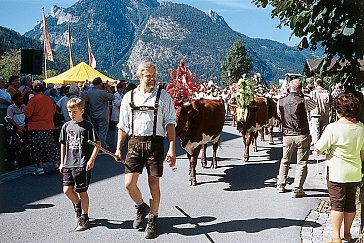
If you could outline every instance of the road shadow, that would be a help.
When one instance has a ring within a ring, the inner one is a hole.
[[[304,197],[313,197],[315,198],[320,197],[327,198],[329,197],[328,190],[326,189],[309,189],[305,188],[304,191],[307,192],[313,192],[309,194]]]
[[[282,218],[256,218],[250,219],[234,220],[212,224],[206,225],[207,224],[201,225],[195,221],[191,223],[191,219],[182,217],[176,217],[172,218],[161,218],[159,221],[161,226],[160,229],[160,234],[173,233],[182,234],[180,235],[188,236],[207,235],[211,233],[227,233],[238,232],[255,233],[260,232],[265,230],[278,229],[295,226],[301,226],[308,221],[301,220]],[[321,224],[314,222],[309,222],[311,226],[315,228],[321,226]],[[183,227],[184,224],[191,224],[196,227]]]
[[[224,147],[224,142],[227,141],[238,138],[242,137],[241,136],[234,134],[226,132],[222,132],[221,135],[221,142],[220,146],[217,151],[217,154],[219,154],[219,150],[223,149]],[[179,137],[177,137],[176,140],[176,156],[182,156],[183,159],[187,159],[187,154],[185,150],[181,147],[181,142]],[[208,145],[207,149],[212,151],[212,143],[208,143],[207,145]],[[168,145],[169,144],[165,143],[164,146],[165,151],[167,151],[168,147]],[[212,157],[208,157],[207,159],[211,162],[212,161]],[[225,160],[225,158],[216,158],[219,160]],[[198,160],[198,164],[200,161],[200,157]],[[200,153],[199,155],[201,155],[201,150]],[[242,144],[242,148],[243,150],[243,146]]]
[[[21,212],[27,210],[26,205],[30,205],[33,203],[58,194],[62,194],[62,175],[46,168],[49,172],[47,175],[38,177],[24,174],[23,176],[5,182],[0,185],[0,213],[8,213]],[[91,184],[102,180],[111,178],[123,174],[125,170],[123,163],[118,163],[111,157],[106,155],[100,156],[99,155],[96,160],[94,169],[92,171]],[[178,156],[183,155],[187,158],[185,150],[181,149],[179,140],[176,145],[176,152]],[[221,137],[224,137],[224,141],[231,139],[234,139],[239,136],[229,133],[223,132]],[[123,149],[125,155],[126,147],[127,148],[125,143]],[[165,139],[165,148],[167,145],[167,139]],[[115,149],[113,146],[111,149]]]
[[[62,174],[57,173],[53,170],[45,169],[48,171],[47,175],[41,176],[36,176],[26,175],[10,181],[0,184],[0,213],[8,213],[21,212],[36,206],[41,207],[42,204],[34,204],[32,203],[62,193]],[[114,159],[108,156],[98,156],[97,160],[96,160],[94,169],[92,171],[91,184],[101,180],[120,175],[120,174],[124,173],[124,166],[120,163],[116,163]],[[43,204],[44,207],[48,207],[52,204]]]
[[[233,165],[229,168],[225,170],[224,176],[218,179],[218,182],[228,183],[229,186],[223,190],[230,191],[237,191],[258,189],[263,188],[267,186],[265,182],[273,179],[271,178],[276,178],[279,167],[279,163],[268,163],[250,164],[248,163],[244,165]]]
[[[124,221],[109,219],[100,219],[90,218],[90,228],[103,227],[107,227],[105,228],[113,230],[118,229],[132,229],[133,222],[132,220]]]
[[[26,204],[28,205],[24,205],[24,209],[41,209],[50,208],[56,206],[53,204]]]
[[[185,236],[193,236],[204,235],[212,240],[208,234],[213,233],[229,233],[236,232],[257,233],[265,230],[278,229],[296,226],[302,227],[304,224],[308,224],[314,228],[323,226],[322,225],[313,221],[309,221],[285,218],[257,218],[226,221],[226,222],[213,223],[217,218],[210,216],[202,216],[194,218],[186,216],[182,216],[180,217],[158,217],[158,233],[159,235],[175,233]],[[105,227],[112,230],[123,229],[133,229],[133,220],[127,220],[123,221],[106,219],[90,219],[91,228],[100,227]],[[145,227],[145,222],[143,228]],[[211,223],[207,225],[206,223]]]
[[[159,235],[175,233],[185,236],[193,236],[204,235],[212,242],[214,242],[211,236],[208,235],[211,233],[234,233],[238,232],[255,233],[267,230],[278,229],[296,226],[302,227],[304,224],[308,224],[314,228],[321,227],[322,225],[313,221],[307,221],[294,219],[280,218],[259,218],[235,220],[227,221],[225,222],[213,223],[206,225],[206,223],[215,221],[216,217],[206,216],[194,218],[184,217],[162,217],[158,218],[158,233]],[[100,224],[99,226],[103,226],[112,229],[132,229],[133,220],[127,220],[119,224],[110,223],[110,222]]]

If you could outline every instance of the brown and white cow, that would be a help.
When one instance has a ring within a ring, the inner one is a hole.
[[[244,145],[244,157],[245,161],[249,161],[249,147],[252,143],[254,153],[257,151],[257,147],[256,140],[258,133],[258,131],[262,130],[265,125],[270,123],[276,116],[276,106],[273,100],[270,98],[259,97],[255,96],[253,100],[250,102],[246,112],[247,112],[245,120],[239,119],[237,127],[240,132],[241,132]],[[273,143],[272,132],[273,128],[271,125],[268,130],[269,140],[272,145]]]
[[[196,166],[201,146],[203,147],[201,159],[202,167],[205,168],[207,163],[206,160],[206,145],[209,141],[213,143],[213,156],[211,168],[217,168],[216,151],[219,144],[221,131],[222,131],[225,119],[225,110],[223,100],[219,99],[204,99],[202,98],[185,104],[178,108],[176,118],[177,122],[176,131],[176,135],[180,137],[182,147],[186,150],[188,158],[190,163],[189,174],[190,185],[194,186],[197,184],[196,177]]]

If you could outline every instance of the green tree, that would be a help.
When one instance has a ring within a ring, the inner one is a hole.
[[[236,40],[232,45],[229,50],[226,59],[222,65],[221,78],[222,81],[225,86],[229,86],[232,83],[238,81],[242,74],[250,72],[253,68],[251,59],[247,52],[245,47],[240,40]]]
[[[351,86],[360,85],[360,68],[358,60],[363,59],[364,51],[364,2],[361,0],[283,0],[253,0],[253,3],[260,7],[265,8],[269,3],[273,8],[272,13],[272,17],[278,17],[280,21],[278,28],[284,26],[288,26],[292,31],[291,35],[301,38],[299,49],[309,48],[315,51],[318,45],[324,47],[325,58],[320,65],[320,76],[337,75],[348,84]],[[330,67],[332,61],[336,61],[334,66]]]
[[[7,51],[2,55],[0,57],[0,76],[1,74],[6,81],[12,75],[16,75],[20,76],[22,75],[20,71],[21,63],[21,53],[20,48],[16,50],[11,50]],[[47,72],[47,77],[52,77],[57,75],[62,72],[67,70],[67,59],[62,55],[55,54],[55,63],[47,62],[48,67]],[[34,75],[34,79],[44,80],[45,78],[44,72],[40,75]],[[43,66],[42,70],[44,70],[44,64],[43,62]]]
[[[0,58],[0,75],[2,75],[5,80],[8,80],[11,75],[20,75],[20,74],[21,55],[20,50],[12,50],[5,52]]]

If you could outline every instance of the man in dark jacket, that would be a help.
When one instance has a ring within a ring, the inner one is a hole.
[[[281,118],[283,130],[283,155],[281,161],[278,178],[277,188],[279,192],[285,192],[286,181],[291,160],[292,153],[294,148],[297,147],[297,163],[292,192],[292,197],[295,198],[304,196],[303,185],[307,176],[307,163],[310,151],[310,147],[311,139],[307,117],[307,113],[306,102],[302,93],[302,85],[300,80],[295,79],[290,82],[289,86],[290,92],[288,96],[279,100],[279,111]]]

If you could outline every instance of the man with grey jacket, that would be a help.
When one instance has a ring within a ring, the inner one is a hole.
[[[109,127],[109,101],[112,101],[114,98],[112,93],[108,84],[103,84],[100,77],[96,77],[92,82],[94,88],[87,90],[87,100],[89,105],[91,121],[97,132],[103,147],[106,147],[106,140]],[[102,88],[105,87],[105,90]]]
[[[310,96],[317,104],[316,108],[310,112],[311,118],[311,129],[312,141],[314,146],[319,139],[323,131],[329,122],[330,108],[331,99],[330,92],[322,87],[324,87],[322,79],[318,78],[314,82],[315,88],[310,94]]]

